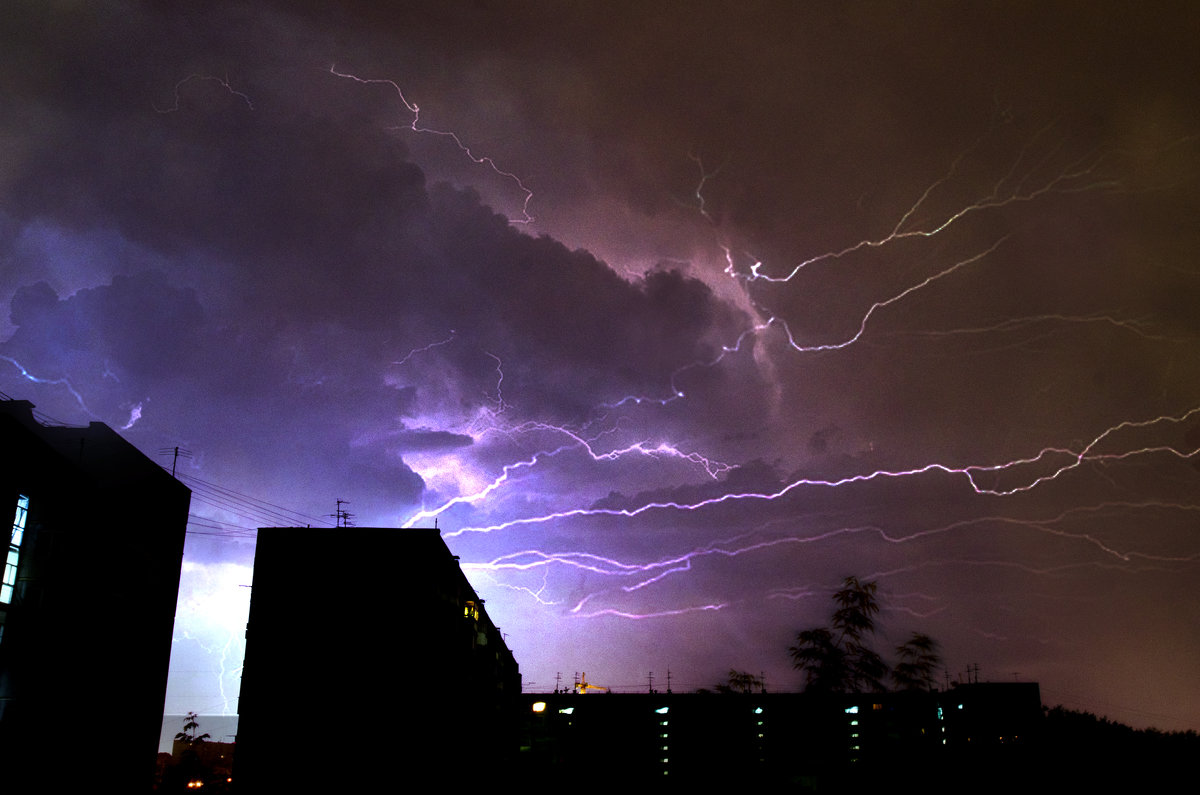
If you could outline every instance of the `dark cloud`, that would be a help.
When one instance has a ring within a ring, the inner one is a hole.
[[[473,442],[472,438],[467,435],[427,429],[409,429],[394,435],[391,439],[399,450],[437,450],[470,446]]]
[[[1156,660],[1152,683],[1129,684],[1127,647],[1167,646],[1168,627],[1147,617],[1162,603],[1194,603],[1195,425],[1200,373],[1195,366],[1198,107],[1185,89],[1197,67],[1195,9],[933,3],[914,8],[707,3],[697,7],[485,3],[15,4],[0,35],[0,84],[10,101],[0,119],[0,297],[9,308],[0,346],[0,389],[67,421],[106,420],[148,452],[181,445],[207,536],[192,535],[190,577],[235,577],[250,558],[239,528],[282,522],[206,492],[212,482],[322,522],[346,498],[361,525],[440,521],[539,688],[571,666],[631,684],[663,653],[704,686],[729,666],[765,669],[774,690],[795,684],[784,653],[793,631],[823,618],[828,590],[848,573],[881,580],[889,642],[918,626],[941,639],[952,667],[972,662],[1042,680],[1046,697],[1139,723],[1193,728],[1195,704],[1178,705],[1199,654],[1195,642]],[[551,565],[505,569],[505,555],[551,555]],[[460,136],[415,132],[405,101],[421,106],[420,127]],[[1088,665],[1086,692],[1070,691]]]

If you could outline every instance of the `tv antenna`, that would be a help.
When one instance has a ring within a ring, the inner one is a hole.
[[[354,526],[352,520],[354,514],[344,510],[342,506],[350,503],[337,497],[336,502],[336,510],[335,514],[328,515],[335,518],[335,527],[350,527]]]

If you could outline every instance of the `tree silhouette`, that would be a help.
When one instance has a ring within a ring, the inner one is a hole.
[[[186,743],[189,748],[196,743],[202,743],[208,741],[211,736],[207,733],[198,736],[196,732],[199,727],[197,714],[194,712],[189,712],[185,717],[184,729],[176,734],[174,740]]]
[[[896,652],[899,661],[892,670],[892,678],[899,690],[932,690],[936,682],[935,674],[942,662],[936,641],[926,635],[914,632],[909,640],[897,647]]]
[[[743,693],[747,694],[757,691],[765,692],[765,685],[763,677],[755,675],[745,671],[739,671],[735,669],[730,669],[726,682],[716,685],[716,691],[723,693]]]
[[[211,777],[211,772],[200,758],[200,747],[211,738],[208,733],[196,734],[199,728],[198,717],[195,712],[188,712],[184,719],[183,729],[174,736],[176,742],[183,746],[176,749],[178,753],[164,779],[162,792],[186,792],[191,790],[198,782],[202,783]]]
[[[844,580],[842,588],[833,595],[836,606],[830,626],[798,632],[796,644],[789,649],[795,668],[805,671],[806,690],[816,692],[843,692],[886,689],[882,681],[889,669],[880,656],[867,644],[875,629],[875,616],[879,611],[876,582],[860,582],[857,577],[849,576]]]

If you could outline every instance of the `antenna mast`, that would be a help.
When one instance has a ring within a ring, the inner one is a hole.
[[[337,498],[336,501],[336,513],[328,516],[335,518],[335,527],[353,527],[352,517],[355,515],[345,510],[341,506],[350,504],[348,501]]]

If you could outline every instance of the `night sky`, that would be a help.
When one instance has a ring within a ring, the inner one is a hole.
[[[0,28],[0,319],[0,390],[65,423],[106,422],[164,466],[180,446],[179,475],[194,491],[166,711],[235,713],[255,526],[327,523],[341,497],[360,526],[438,525],[515,652],[529,690],[548,690],[580,673],[617,690],[659,689],[713,687],[731,667],[764,674],[773,692],[802,687],[786,653],[797,631],[826,622],[832,593],[847,574],[877,581],[883,606],[876,648],[887,655],[917,629],[940,640],[951,680],[976,663],[981,681],[1038,680],[1044,701],[1161,729],[1200,728],[1200,222],[1199,5],[1188,3],[379,3],[98,3],[16,0]],[[331,530],[296,609],[354,575],[353,531]],[[314,699],[330,696],[349,669],[314,672]],[[316,627],[296,647],[329,642],[337,628]],[[96,586],[125,564],[109,560]]]

